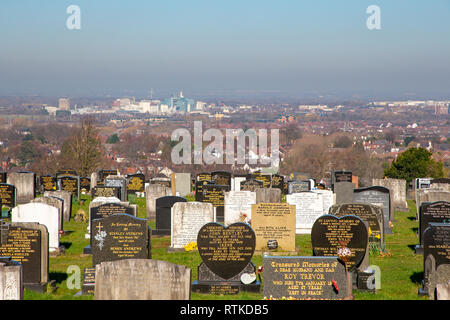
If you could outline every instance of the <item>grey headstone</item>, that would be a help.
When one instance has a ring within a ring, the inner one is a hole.
[[[353,201],[353,194],[355,185],[351,182],[336,182],[334,185],[334,192],[336,195],[336,204],[352,203]]]
[[[164,261],[145,259],[129,259],[117,261],[109,262],[104,262],[96,266],[95,300],[190,300],[191,269],[181,265],[174,264]]]
[[[258,188],[255,190],[256,194],[256,203],[281,203],[281,190],[277,188]]]

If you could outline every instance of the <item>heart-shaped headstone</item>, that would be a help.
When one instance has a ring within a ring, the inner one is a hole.
[[[256,241],[256,237],[254,231],[248,224],[242,223],[236,223],[226,227],[218,223],[208,223],[202,227],[198,233],[197,242],[199,253],[203,261],[212,272],[224,279],[229,279],[238,274],[246,267],[251,260],[255,249]]]
[[[311,232],[311,239],[313,250],[315,256],[338,256],[338,249],[344,246],[350,249],[351,253],[347,263],[348,269],[353,271],[357,268],[363,259],[366,253],[368,241],[368,231],[363,221],[358,217],[353,215],[349,215],[339,218],[332,215],[325,215],[318,218],[313,225]]]

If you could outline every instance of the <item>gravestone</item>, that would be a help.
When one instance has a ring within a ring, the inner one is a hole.
[[[229,187],[229,190],[231,190],[231,180],[232,176],[231,172],[223,171],[214,171],[216,172],[211,172],[211,178],[210,180],[214,182],[217,185],[224,185]]]
[[[16,188],[16,204],[24,204],[30,201],[35,198],[36,192],[36,184],[35,173],[29,172],[16,172],[7,174],[7,184],[14,185]]]
[[[258,180],[254,179],[246,179],[245,181],[241,181],[240,186],[240,191],[250,191],[254,192],[257,190],[255,189],[263,188],[263,181]]]
[[[241,188],[241,183],[245,181],[246,181],[246,175],[234,175],[234,187],[233,191],[242,191]]]
[[[419,213],[419,228],[418,232],[419,236],[419,245],[416,246],[415,251],[416,254],[423,254],[423,235],[424,231],[428,228],[430,223],[450,223],[450,202],[444,201],[432,202],[434,203],[426,202],[422,202]]]
[[[152,231],[152,235],[164,236],[165,235],[171,235],[172,220],[171,215],[171,210],[175,203],[180,202],[188,202],[185,198],[173,196],[165,196],[156,199],[156,228]],[[165,189],[167,187],[161,186]]]
[[[450,224],[438,223],[430,223],[428,228],[423,232],[423,243],[424,247],[423,251],[424,263],[424,273],[423,288],[419,288],[419,295],[429,295],[431,290],[433,293],[435,288],[432,286],[437,283],[432,281],[436,278],[438,268],[446,265],[450,265]]]
[[[435,272],[431,273],[429,282],[428,287],[428,295],[430,300],[450,300],[450,264],[442,264],[437,267]]]
[[[8,257],[0,257],[0,301],[5,300],[22,300],[23,294],[23,289],[22,266],[19,262],[15,261]]]
[[[450,192],[448,192],[443,189],[434,189],[428,188],[430,189],[422,189],[416,190],[416,219],[419,220],[419,216],[420,212],[419,211],[421,206],[423,202],[428,202],[433,203],[431,202],[445,201],[450,202]]]
[[[252,218],[251,225],[256,235],[256,251],[270,251],[295,252],[295,206],[284,203],[260,203],[258,204],[252,205]]]
[[[329,210],[335,203],[335,197],[334,193],[330,190],[322,189],[316,189],[318,190],[313,190],[314,193],[317,193],[322,195],[323,203],[323,214],[328,214]]]
[[[274,174],[271,178],[271,187],[273,188],[277,188],[281,190],[283,194],[284,190],[284,178],[282,175]]]
[[[389,222],[393,220],[393,214],[391,211],[390,193],[388,188],[377,186],[371,186],[373,187],[362,188],[354,190],[354,199],[349,203],[363,203],[368,204],[381,205],[383,209],[384,223],[384,227],[383,227],[385,234],[392,234],[392,229]]]
[[[16,206],[16,189],[14,185],[6,184],[1,182],[0,187],[0,206],[12,208]]]
[[[256,203],[256,193],[249,191],[231,191],[229,192],[225,192],[224,205],[224,224],[227,226],[234,223],[241,222],[249,223],[251,220],[251,205]]]
[[[42,193],[46,191],[56,191],[57,189],[57,181],[55,176],[51,175],[45,175],[40,177],[40,184]]]
[[[214,221],[214,209],[211,203],[191,202],[176,202],[173,206],[172,211],[171,236],[171,245],[167,252],[180,251],[185,251],[184,247],[189,244],[197,241],[197,236],[200,229],[206,224]]]
[[[156,215],[156,199],[172,195],[171,189],[170,188],[163,185],[157,184],[150,184],[146,187],[145,191],[146,197],[146,205],[147,217],[150,221],[150,219],[155,219]]]
[[[0,183],[7,183],[7,172],[0,172]]]
[[[80,177],[78,176],[59,176],[57,177],[58,185],[58,190],[60,191],[64,191],[72,193],[72,196],[77,198],[78,199],[79,199],[80,191]]]
[[[385,179],[372,179],[372,185],[377,186],[382,186],[389,189],[391,198],[392,206],[395,210],[400,211],[407,212],[409,211],[408,206],[406,199],[406,180],[385,178]]]
[[[251,175],[250,174],[250,178],[252,178],[256,180],[262,181],[263,183],[263,188],[271,188],[272,180],[272,179],[271,175],[266,175],[259,172],[258,172]]]
[[[115,187],[120,189],[119,198],[122,201],[127,201],[127,194],[128,196],[127,189],[127,181],[126,177],[109,175],[109,176],[105,178],[104,182],[104,186],[107,187]]]
[[[60,248],[59,239],[59,210],[52,206],[48,205],[44,203],[29,203],[14,207],[12,210],[11,221],[15,223],[26,223],[31,222],[38,223],[43,225],[47,228],[48,234],[49,243],[48,244],[50,253],[57,253],[61,252],[62,248]]]
[[[348,215],[353,215],[358,217],[368,224],[369,243],[373,243],[381,247],[384,245],[383,221],[383,217],[382,210],[378,210],[374,205],[364,204],[351,203],[349,204],[344,204],[332,206],[329,211],[329,214],[334,216],[341,217]]]
[[[353,175],[351,171],[348,171],[342,170],[340,171],[333,171],[332,174],[332,180],[331,182],[333,190],[334,192],[334,186],[336,183],[343,182],[352,182],[353,184]]]
[[[103,262],[96,266],[96,282],[94,300],[190,300],[190,295],[191,269],[185,266],[179,265],[164,261],[145,259],[128,259],[119,261]]]
[[[63,213],[64,221],[70,221],[72,208],[72,194],[71,192],[61,191],[46,191],[48,192],[44,192],[44,196],[47,197],[54,197],[59,199],[63,199],[64,203],[64,208]]]
[[[450,179],[446,178],[438,178],[432,180],[430,185],[430,189],[435,189],[444,190],[448,192],[450,192]]]
[[[203,202],[204,198],[203,197],[203,185],[210,184],[214,184],[210,181],[198,181],[196,182],[195,183],[195,201],[199,202]]]
[[[49,246],[47,228],[43,225],[36,223],[13,223],[7,224],[3,223],[0,227],[0,257],[10,257],[21,264],[23,269],[23,280],[24,288],[43,293],[49,280],[49,270],[48,266],[49,260],[48,256]]]
[[[61,169],[57,171],[57,176],[63,176],[67,175],[74,176],[78,176],[78,174],[76,170],[72,169]]]
[[[264,284],[263,291],[264,297],[277,299],[286,298],[313,300],[320,299],[334,300],[345,298],[347,293],[347,279],[344,265],[335,257],[301,257],[297,256],[287,257],[263,256],[263,270]],[[334,280],[337,286],[332,285]]]
[[[355,273],[366,255],[368,243],[368,231],[362,219],[355,216],[344,216],[339,218],[332,215],[324,215],[316,220],[312,228],[311,235],[311,242],[313,249],[314,256],[338,256],[338,249],[342,247],[350,248],[351,254],[347,263],[347,269]]]
[[[290,204],[295,206],[296,210],[296,234],[311,234],[311,229],[316,219],[324,214],[323,195],[318,193],[310,192],[302,192],[298,193],[290,194],[286,195],[286,202]]]
[[[336,195],[336,204],[352,203],[353,202],[354,192],[354,184],[350,182],[338,182],[334,184],[334,192]]]
[[[93,172],[92,174],[91,172],[90,181],[91,181],[90,190],[91,190],[97,186],[98,174],[97,172]]]
[[[93,267],[102,262],[126,259],[151,259],[150,229],[147,225],[147,220],[134,217],[127,214],[115,214],[113,215],[99,219],[93,219],[91,228],[92,230],[91,243]]]
[[[175,173],[175,177],[176,193],[180,195],[178,196],[184,197],[188,195],[192,192],[191,183],[191,174],[189,173]]]
[[[91,179],[87,177],[80,177],[80,193],[83,194],[89,194],[91,189]]]
[[[216,211],[216,222],[224,222],[224,202],[225,192],[230,191],[230,186],[223,185],[205,184],[207,185],[203,185],[203,202],[211,203],[214,207]]]
[[[212,180],[211,175],[211,173],[207,172],[202,172],[204,173],[200,173],[196,175],[196,181],[200,182],[201,181],[210,181]]]
[[[169,188],[171,188],[171,179],[164,176],[158,176],[154,178],[153,178],[150,180],[151,184],[159,184],[165,186]]]
[[[134,174],[132,175],[128,175],[127,178],[128,181],[127,188],[128,193],[145,192],[145,175],[143,174]]]
[[[302,172],[294,172],[289,175],[289,180],[299,180],[297,181],[303,180],[307,180],[311,178],[310,173]]]
[[[106,178],[111,175],[113,176],[117,176],[119,173],[117,169],[101,169],[100,171],[99,169],[98,176],[97,185],[104,185],[105,179]]]
[[[311,190],[311,183],[309,180],[305,180],[297,181],[299,180],[295,180],[293,181],[289,181],[288,184],[288,194],[298,193]]]
[[[281,191],[280,189],[270,188],[258,188],[255,190],[256,196],[256,203],[281,203]]]
[[[92,199],[94,199],[98,197],[113,197],[120,198],[121,194],[121,191],[119,187],[118,187],[97,186],[93,188],[91,190],[91,195]]]
[[[62,231],[64,230],[63,226],[64,216],[63,218],[64,206],[64,200],[60,198],[42,196],[44,197],[39,197],[32,200],[31,202],[34,203],[43,203],[54,207],[58,209],[58,214],[59,220],[58,224],[59,226],[59,230]]]
[[[251,262],[255,250],[256,236],[252,229],[248,224],[242,223],[236,223],[226,227],[217,223],[207,223],[198,231],[197,243],[199,252],[202,262],[198,268],[198,280],[193,282],[192,289],[193,292],[197,292],[213,294],[237,294],[242,291],[260,292],[260,282],[256,280],[248,284],[241,283],[241,277],[245,274],[255,274],[255,267]]]

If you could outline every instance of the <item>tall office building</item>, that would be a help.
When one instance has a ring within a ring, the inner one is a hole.
[[[58,102],[58,109],[61,110],[70,110],[70,99],[66,98],[60,98]]]

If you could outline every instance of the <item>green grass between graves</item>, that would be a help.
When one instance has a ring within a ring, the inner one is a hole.
[[[394,234],[386,236],[386,249],[393,255],[383,257],[376,254],[370,256],[370,264],[379,266],[381,270],[381,289],[376,294],[353,291],[356,300],[422,300],[427,298],[419,297],[417,293],[420,286],[420,282],[423,278],[423,259],[421,255],[415,255],[413,248],[419,242],[416,233],[418,223],[415,219],[415,201],[408,201],[410,212],[395,212]],[[84,268],[91,267],[92,259],[90,255],[83,255],[83,248],[89,244],[89,240],[85,238],[88,222],[76,222],[72,220],[64,223],[64,228],[67,233],[61,237],[61,243],[67,248],[65,254],[57,257],[50,257],[49,262],[49,276],[51,280],[56,280],[56,290],[49,290],[44,295],[25,290],[24,299],[34,300],[45,299],[71,300],[76,299],[93,299],[93,296],[74,296],[80,289],[69,289],[68,287],[76,276],[67,273],[69,266],[78,266],[82,273]],[[197,266],[202,262],[198,252],[167,253],[166,249],[170,244],[170,237],[152,237],[152,258],[187,266],[192,269],[192,281],[197,280]],[[260,294],[246,293],[230,296],[219,296],[191,293],[191,300],[212,300],[216,299],[229,300],[262,300],[263,296],[262,291]],[[299,249],[298,254],[304,256],[312,255],[312,249],[309,235],[296,235],[296,245]],[[146,219],[145,198],[138,198],[130,196],[129,201],[138,205],[138,217]],[[87,201],[82,205],[77,201],[73,202],[72,217],[80,208],[88,214],[89,197],[84,196]],[[252,260],[256,266],[262,265],[262,255],[255,255]],[[149,227],[154,228],[156,223],[149,221]],[[188,198],[189,202],[194,199]]]

